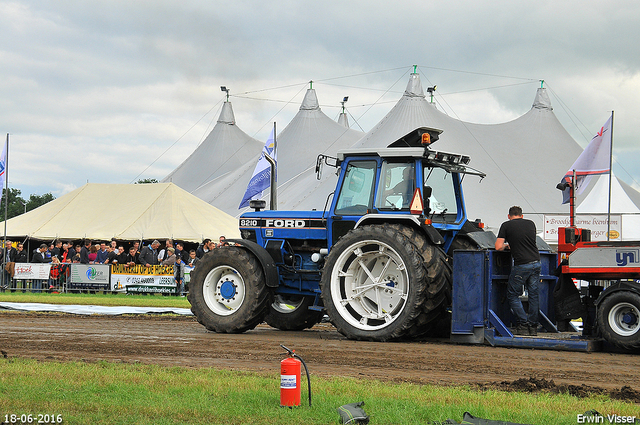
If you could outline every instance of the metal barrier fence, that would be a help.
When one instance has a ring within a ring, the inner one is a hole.
[[[110,265],[58,264],[15,263],[15,274],[11,279],[8,271],[2,272],[2,291],[19,292],[30,292],[93,293],[97,292],[112,293],[157,293],[183,295],[187,294],[191,268],[181,266],[178,271],[172,266],[153,266],[149,267],[141,266],[126,267],[122,265]]]

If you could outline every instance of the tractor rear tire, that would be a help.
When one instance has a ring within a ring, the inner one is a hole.
[[[402,233],[414,243],[423,258],[423,264],[427,271],[427,289],[426,298],[422,306],[422,311],[415,324],[404,337],[408,339],[420,337],[449,337],[451,329],[451,313],[447,310],[452,304],[452,270],[450,259],[443,250],[433,244],[427,239],[426,235],[411,228],[400,224],[389,225],[396,231]]]
[[[351,339],[378,341],[396,340],[409,335],[419,335],[429,329],[428,323],[439,316],[431,314],[444,303],[443,289],[446,285],[446,256],[440,249],[423,241],[423,235],[401,226],[383,224],[365,226],[352,230],[335,244],[327,258],[321,280],[321,293],[327,313],[339,332]],[[429,270],[429,264],[438,266]]]
[[[191,275],[190,289],[188,299],[191,304],[191,309],[198,321],[209,330],[220,333],[241,333],[254,328],[262,322],[269,309],[272,301],[272,293],[266,286],[264,273],[260,264],[254,255],[242,248],[232,246],[216,249],[205,255],[197,264]]]
[[[321,321],[324,314],[322,311],[312,310],[308,308],[314,304],[314,297],[307,296],[285,295],[280,295],[276,294],[269,311],[265,318],[266,323],[275,328],[287,331],[297,331],[310,328]]]
[[[640,348],[640,295],[630,291],[615,292],[608,296],[600,303],[597,313],[597,323],[602,336],[609,342],[617,346],[625,349],[632,350]]]

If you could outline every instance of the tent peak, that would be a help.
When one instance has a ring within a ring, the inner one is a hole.
[[[411,73],[410,78],[403,96],[410,97],[420,97],[425,98],[424,92],[421,83],[420,79],[419,74],[415,73]]]
[[[302,110],[320,110],[318,101],[315,90],[310,88],[306,93],[302,103],[299,109]]]
[[[532,108],[541,109],[553,110],[546,88],[537,88],[536,96]]]
[[[235,118],[232,107],[231,102],[225,101],[222,108],[220,115],[217,121],[219,123],[227,124],[231,125],[235,125]]]
[[[345,127],[345,128],[349,128],[349,124],[347,114],[344,112],[340,113],[337,123],[341,125]]]

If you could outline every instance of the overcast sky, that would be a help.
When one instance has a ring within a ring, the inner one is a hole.
[[[415,64],[425,87],[437,84],[437,108],[457,118],[478,123],[497,123],[511,120],[529,111],[541,79],[549,90],[554,111],[569,133],[584,147],[614,109],[614,173],[627,182],[640,189],[640,43],[640,4],[636,1],[397,1],[160,1],[0,1],[0,135],[10,134],[9,185],[25,194],[51,192],[57,197],[87,183],[130,183],[141,178],[162,179],[194,150],[215,124],[224,98],[220,85],[229,87],[237,125],[249,135],[264,141],[274,120],[282,130],[298,109],[311,79],[324,113],[336,119],[343,96],[350,96],[347,104],[353,128],[368,131],[400,98]]]

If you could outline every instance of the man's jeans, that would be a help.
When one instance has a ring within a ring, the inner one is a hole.
[[[539,300],[538,287],[540,280],[540,276],[541,264],[539,260],[531,263],[515,266],[513,266],[509,277],[507,296],[511,310],[515,315],[517,319],[518,325],[528,322],[532,325],[538,325]],[[524,310],[522,303],[519,297],[523,292],[523,287],[526,287],[528,294],[529,309],[528,317]]]

